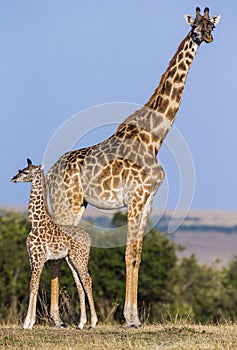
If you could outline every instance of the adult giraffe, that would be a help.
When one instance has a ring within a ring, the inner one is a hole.
[[[126,251],[126,291],[124,313],[127,328],[140,326],[137,306],[138,274],[142,249],[143,235],[153,199],[164,177],[164,172],[157,159],[157,155],[163,141],[171,127],[177,114],[180,105],[185,83],[189,69],[200,45],[203,41],[209,43],[213,41],[212,30],[219,21],[221,16],[209,17],[209,9],[205,8],[203,17],[200,12],[200,8],[196,8],[196,15],[195,19],[188,15],[184,17],[192,29],[179,46],[167,69],[163,75],[157,88],[149,100],[142,108],[131,115],[120,124],[114,134],[106,140],[96,145],[78,150],[68,152],[61,156],[48,172],[47,179],[49,187],[51,204],[55,221],[61,224],[78,224],[83,213],[88,203],[98,208],[109,209],[128,208],[128,225]],[[57,302],[58,284],[58,266],[56,266],[52,285],[52,295],[51,304],[52,317],[57,325],[61,323],[58,312]]]

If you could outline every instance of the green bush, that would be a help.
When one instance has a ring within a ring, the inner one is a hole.
[[[0,311],[1,319],[6,319],[10,322],[16,320],[17,315],[21,313],[21,306],[27,302],[28,297],[28,293],[26,293],[26,286],[28,283],[30,272],[25,242],[27,236],[30,230],[30,226],[26,215],[19,213],[4,211],[0,211],[0,267],[1,265],[0,274],[0,301],[1,299]]]

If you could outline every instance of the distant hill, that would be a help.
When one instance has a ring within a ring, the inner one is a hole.
[[[207,211],[191,210],[185,220],[173,235],[173,239],[178,243],[186,247],[186,250],[181,254],[184,256],[188,256],[193,253],[201,263],[212,263],[219,259],[221,264],[227,265],[233,257],[237,254],[237,212],[223,211]]]

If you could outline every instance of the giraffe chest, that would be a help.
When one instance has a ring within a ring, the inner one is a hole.
[[[50,260],[56,260],[64,258],[68,255],[68,241],[65,236],[58,228],[58,226],[55,230],[55,225],[46,228],[41,227],[36,229],[32,229],[27,239],[27,244],[32,254],[37,254],[39,253],[44,255],[45,261]]]

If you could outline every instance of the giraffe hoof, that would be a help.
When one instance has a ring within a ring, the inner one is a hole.
[[[68,327],[63,323],[59,323],[61,324],[55,324],[55,327],[58,328],[63,328],[64,329]]]
[[[140,324],[130,323],[126,323],[121,327],[124,329],[137,329],[141,327],[141,322]]]

